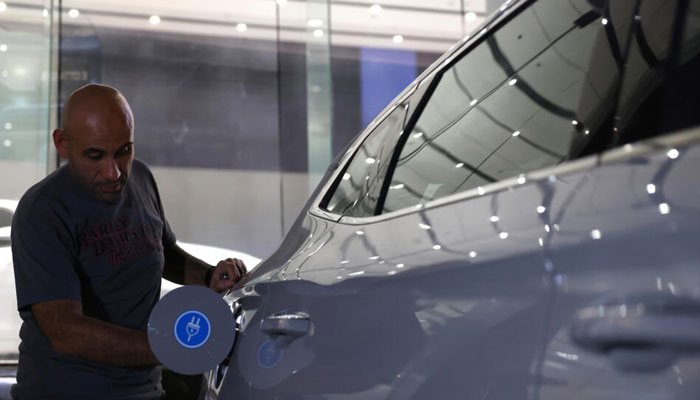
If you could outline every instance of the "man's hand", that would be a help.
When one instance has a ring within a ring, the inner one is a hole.
[[[225,290],[233,286],[246,274],[247,270],[243,261],[236,258],[228,258],[219,262],[213,272],[209,287],[218,292]]]

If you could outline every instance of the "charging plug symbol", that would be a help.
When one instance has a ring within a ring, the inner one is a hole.
[[[194,316],[192,316],[192,320],[186,324],[186,331],[188,335],[187,343],[188,342],[189,343],[192,337],[193,336],[198,334],[200,330],[200,318],[197,318]],[[195,318],[196,318],[196,322],[195,323]]]
[[[181,314],[176,320],[173,333],[178,343],[184,347],[192,349],[200,347],[206,343],[212,333],[212,327],[207,315],[195,310],[190,310]]]

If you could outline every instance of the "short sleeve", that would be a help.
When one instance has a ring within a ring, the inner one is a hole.
[[[12,222],[11,239],[18,309],[21,310],[34,304],[54,300],[81,300],[81,291],[80,280],[75,268],[75,259],[72,249],[74,245],[70,232],[55,210],[51,209],[47,201],[34,200],[29,202],[20,202]]]
[[[176,236],[170,227],[165,215],[157,184],[152,173],[146,164],[139,160],[135,160],[135,164],[144,169],[148,179],[148,181],[153,191],[157,204],[157,210],[163,222],[162,242],[163,248],[167,249],[176,246]]]

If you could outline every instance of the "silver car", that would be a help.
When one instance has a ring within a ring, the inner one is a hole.
[[[254,270],[246,284],[224,296],[234,311],[238,333],[228,358],[207,374],[206,399],[698,399],[700,390],[700,0],[526,0],[509,1],[472,36],[459,43],[416,80],[354,140],[335,161],[278,250]]]

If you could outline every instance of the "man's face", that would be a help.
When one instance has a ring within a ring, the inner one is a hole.
[[[126,185],[132,166],[134,156],[133,141],[133,124],[131,115],[118,107],[106,107],[88,112],[81,113],[74,117],[64,131],[57,131],[59,138],[57,145],[60,157],[68,159],[68,166],[73,176],[90,192],[100,201],[108,203],[115,203]]]

